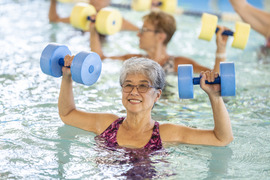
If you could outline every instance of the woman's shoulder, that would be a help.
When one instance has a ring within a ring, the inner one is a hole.
[[[178,126],[178,125],[170,123],[161,123],[163,124],[159,123],[159,126],[160,130],[168,130],[168,129],[173,127]]]
[[[100,123],[98,130],[98,134],[102,133],[105,130],[114,122],[117,120],[121,119],[120,117],[114,114],[108,113],[104,114],[103,113],[103,118],[100,122],[99,125]]]

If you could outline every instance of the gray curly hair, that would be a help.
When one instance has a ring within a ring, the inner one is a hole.
[[[124,62],[120,72],[120,77],[119,81],[121,86],[123,84],[128,74],[142,74],[148,78],[151,82],[151,83],[154,88],[163,90],[163,89],[165,85],[165,73],[161,66],[156,62],[150,59],[143,57],[137,58],[139,57],[134,57],[124,61]]]

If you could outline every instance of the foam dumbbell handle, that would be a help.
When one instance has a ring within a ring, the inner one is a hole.
[[[234,34],[234,32],[229,30],[226,30],[222,32],[222,35],[233,36]],[[219,29],[220,28],[216,28],[215,34],[216,33],[217,33]]]
[[[220,78],[220,76],[216,77],[218,78],[214,78],[216,79],[212,82],[205,81],[206,84],[220,84],[221,83]],[[193,85],[199,85],[200,83],[201,77],[197,77],[193,78]]]
[[[95,23],[96,21],[96,20],[91,18],[91,16],[87,16],[87,20],[92,22]],[[113,21],[113,26],[115,23],[115,21]]]
[[[64,66],[64,59],[62,58],[60,58],[58,62],[58,63],[62,68],[63,66],[69,68],[71,67],[69,66]]]
[[[180,70],[180,69],[182,70],[178,72],[178,84],[179,98],[184,99],[190,99],[194,98],[194,92],[193,85],[199,85],[200,83],[201,77],[192,77],[193,73],[193,69],[191,65],[184,65],[186,66],[181,66],[177,69]],[[220,77],[220,76],[216,78],[215,78],[214,82],[211,82],[205,81],[206,84],[221,84]]]
[[[87,16],[87,20],[92,22],[95,23],[96,21],[96,20],[91,18],[91,16]]]
[[[158,2],[157,6],[161,6],[163,3],[162,2]],[[153,2],[152,5],[154,5]]]

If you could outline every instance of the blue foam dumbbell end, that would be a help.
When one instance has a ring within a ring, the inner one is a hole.
[[[63,45],[60,45],[55,43],[51,43],[46,46],[42,52],[40,60],[40,65],[42,72],[48,75],[50,75],[54,77],[58,77],[62,76],[62,67],[59,63],[59,60],[64,58],[67,54],[71,55],[71,53],[67,46]]]
[[[91,85],[95,83],[98,79],[101,73],[102,63],[99,55],[93,52],[79,52],[74,58],[71,65],[71,69],[72,79],[76,82],[90,86]]]
[[[230,62],[221,62],[220,65],[220,74],[221,92],[221,96],[235,96],[236,92],[235,72],[235,68],[234,63]]]
[[[178,86],[179,98],[184,99],[188,99],[193,98],[193,69],[192,65],[178,65]]]

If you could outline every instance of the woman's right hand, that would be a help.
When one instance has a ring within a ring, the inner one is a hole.
[[[220,75],[216,72],[212,71],[205,71],[200,73],[201,78],[200,83],[200,87],[208,94],[209,98],[210,96],[215,97],[220,97],[221,88],[220,84],[206,84],[206,82],[204,81],[212,82],[216,81],[214,80]]]
[[[64,59],[64,66],[62,68],[63,76],[71,76],[71,73],[70,68],[66,67],[69,66],[71,66],[71,64],[74,58],[74,56],[68,55],[66,55]]]

